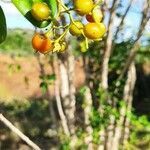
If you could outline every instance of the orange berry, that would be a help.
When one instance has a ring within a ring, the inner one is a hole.
[[[48,38],[43,34],[36,33],[33,37],[32,40],[32,45],[35,50],[41,53],[43,53],[43,54],[53,50],[53,41]]]

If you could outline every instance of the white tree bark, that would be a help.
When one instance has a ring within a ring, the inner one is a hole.
[[[92,97],[91,93],[90,88],[86,86],[86,89],[84,95],[84,111],[85,121],[86,131],[87,135],[85,139],[85,144],[89,145],[88,146],[88,150],[93,150],[92,137],[93,130],[90,124],[90,117],[92,110]]]
[[[59,114],[61,121],[62,126],[65,134],[68,136],[70,136],[70,133],[69,128],[67,123],[67,119],[65,115],[63,110],[62,103],[60,95],[60,87],[59,74],[59,70],[58,65],[54,65],[54,70],[56,77],[56,79],[54,85],[54,90],[56,101]]]
[[[74,55],[73,57],[70,53],[69,56],[68,55],[65,59],[67,60],[64,60],[64,58],[60,58],[59,64],[60,70],[60,83],[61,92],[62,102],[67,119],[70,132],[73,135],[75,132],[75,88],[73,83],[74,77]]]
[[[69,95],[70,99],[69,106],[70,107],[68,117],[70,126],[70,130],[71,134],[75,134],[75,109],[76,111],[75,107],[76,109],[75,103],[76,105],[76,100],[75,93],[76,91],[74,83],[75,73],[74,75],[75,71],[74,73],[75,67],[75,59],[72,53],[69,51],[68,62],[68,71],[69,87]]]
[[[122,134],[123,125],[127,110],[128,112],[129,110],[128,108],[132,109],[131,108],[131,106],[133,98],[133,93],[135,85],[136,79],[136,71],[134,63],[132,63],[128,71],[126,84],[125,85],[124,90],[124,94],[123,98],[126,104],[126,106],[122,107],[120,110],[120,118],[115,129],[115,132],[113,141],[112,146],[112,150],[117,150],[119,149],[119,145]]]
[[[8,120],[1,114],[0,115],[0,121],[2,121],[11,131],[15,133],[24,141],[31,147],[35,150],[41,150],[39,146],[34,143],[34,142],[29,139],[30,138],[25,135],[17,128]]]

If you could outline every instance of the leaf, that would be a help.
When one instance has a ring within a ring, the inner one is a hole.
[[[3,11],[0,5],[0,43],[1,43],[6,39],[7,33],[7,28],[5,16]]]
[[[46,0],[48,5],[49,5],[51,9],[53,19],[56,15],[57,13],[57,1],[55,0]]]
[[[47,80],[52,81],[56,80],[56,78],[55,74],[50,74],[52,75],[48,75],[46,76]]]
[[[40,2],[46,2],[51,9],[52,13],[52,17],[53,19],[57,12],[57,4],[56,0],[12,0],[12,2],[24,17],[29,21],[35,26],[41,28],[43,28],[47,26],[51,23],[51,22],[50,18],[49,20],[42,21],[38,21],[35,19],[34,18],[31,13],[31,11],[33,3]]]
[[[48,86],[46,82],[41,82],[40,87],[42,91],[43,94],[45,94],[48,89]]]

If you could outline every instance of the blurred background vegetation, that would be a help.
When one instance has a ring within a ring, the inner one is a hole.
[[[21,99],[15,99],[15,93],[8,101],[7,97],[0,97],[0,109],[1,113],[5,114],[5,117],[11,119],[9,120],[28,136],[43,149],[48,149],[52,147],[58,149],[68,149],[68,142],[63,139],[59,145],[60,146],[55,146],[60,140],[62,135],[59,135],[61,132],[59,134],[51,129],[52,123],[49,110],[49,105],[48,100],[42,97],[42,93],[38,98],[33,92],[31,98],[26,95]],[[149,142],[150,144],[150,92],[149,94],[150,86],[149,88],[150,82],[150,67],[149,54],[150,46],[149,44],[145,46],[141,46],[136,57],[137,79],[134,95],[133,106],[133,114],[130,114],[132,122],[130,142],[127,145],[127,149],[135,149],[148,150],[150,147]],[[29,57],[35,57],[33,50],[30,43],[33,31],[28,31],[21,29],[10,29],[6,41],[0,45],[1,58],[6,56],[4,55],[15,58],[23,58],[25,64]],[[0,139],[1,143],[0,145],[2,150],[17,149],[30,149],[29,147],[7,128],[4,124],[0,123]],[[133,42],[127,41],[128,42],[123,42],[116,45],[115,54],[110,61],[110,70],[112,73],[112,80],[114,77],[113,71],[125,61],[121,56],[126,54],[127,50],[126,47],[130,46]],[[90,55],[91,59],[94,59],[94,61],[98,61],[96,48],[93,52],[93,48],[91,44],[90,50],[87,52],[82,54],[79,49],[75,53],[77,61],[83,55]],[[101,122],[100,117],[97,111],[93,111],[92,125],[96,129]],[[80,86],[80,90],[77,99],[77,104],[81,107],[83,99],[84,87]],[[21,71],[14,72],[17,67],[16,63],[11,76],[15,76],[15,74],[18,74],[23,71],[24,68],[17,69]],[[84,135],[82,133],[82,129],[79,129],[78,134],[80,140],[78,144],[82,143],[82,139]],[[9,76],[10,66],[8,62],[8,74],[5,74],[5,76]],[[98,139],[96,137],[97,132],[95,130],[95,143]],[[30,62],[29,69],[32,69],[32,62]],[[82,145],[81,149],[86,149],[86,146]],[[106,122],[106,118],[103,118],[102,122]],[[99,45],[97,44],[97,49],[99,49]],[[5,69],[5,65],[1,70]],[[4,89],[1,89],[3,93]],[[56,107],[55,103],[54,105],[55,109]],[[81,108],[78,108],[80,112]],[[116,111],[116,117],[118,115]],[[24,82],[25,86],[27,84]],[[93,46],[95,46],[94,42]]]
[[[73,56],[75,60],[75,72],[74,85],[76,90],[74,94],[75,98],[75,121],[74,125],[75,131],[70,135],[74,135],[78,138],[75,142],[75,149],[84,150],[88,149],[88,145],[84,141],[89,135],[86,129],[87,125],[85,125],[86,112],[84,112],[89,105],[86,93],[90,88],[92,103],[90,114],[88,119],[90,120],[90,126],[92,129],[92,142],[94,146],[93,150],[97,150],[98,145],[101,145],[100,136],[100,131],[108,127],[111,115],[115,120],[113,125],[116,126],[121,116],[120,111],[128,105],[123,99],[123,90],[127,78],[127,74],[121,80],[116,93],[115,88],[115,84],[124,66],[135,41],[134,34],[133,37],[121,40],[121,35],[115,42],[115,47],[109,62],[109,77],[108,81],[109,85],[109,94],[103,89],[99,87],[100,79],[99,75],[100,71],[99,67],[103,60],[103,50],[105,49],[107,37],[104,38],[104,41],[91,43],[89,50],[84,52],[84,45],[82,39],[78,38],[73,38],[68,42],[71,47],[65,54],[55,55],[54,56],[50,55],[46,56],[35,54],[31,45],[31,39],[34,32],[33,30],[20,29],[9,29],[7,39],[0,46],[0,112],[32,140],[43,150],[57,149],[66,150],[70,150],[71,139],[64,133],[56,99],[56,94],[54,88],[54,82],[62,76],[56,76],[55,68],[58,68],[68,60],[69,56]],[[150,42],[149,33],[147,33],[139,47],[135,58],[136,76],[136,80],[131,108],[126,110],[124,122],[129,119],[130,123],[127,127],[130,131],[128,139],[124,146],[120,141],[119,149],[124,150],[150,150],[150,66]],[[30,150],[31,148],[0,121],[0,150]],[[108,103],[108,95],[113,98],[114,103],[112,104]],[[64,110],[68,108],[63,103],[63,107],[66,117],[68,114]],[[61,96],[62,104],[67,98]],[[54,67],[56,61],[60,63]],[[122,6],[117,6],[121,9],[125,8]],[[118,8],[118,14],[122,15]],[[100,112],[99,105],[102,110],[102,114]],[[123,130],[126,126],[123,124]],[[87,60],[89,64],[85,64]],[[72,127],[72,124],[67,123]]]

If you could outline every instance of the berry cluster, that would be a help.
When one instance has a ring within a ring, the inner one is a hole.
[[[73,0],[73,9],[70,9],[63,4],[61,0],[57,0],[58,10],[57,16],[53,19],[52,20],[51,13],[51,9],[46,3],[42,2],[37,2],[32,5],[31,14],[34,19],[38,21],[43,21],[51,19],[51,25],[49,30],[45,33],[35,33],[32,40],[32,44],[34,49],[38,52],[45,54],[49,52],[64,52],[67,46],[67,44],[65,41],[65,36],[68,32],[69,31],[71,35],[76,36],[82,36],[84,37],[86,42],[88,43],[88,40],[92,40],[95,41],[99,40],[103,37],[106,32],[106,28],[104,24],[101,22],[103,17],[100,7],[101,0],[97,0],[99,1],[95,2],[92,0]],[[60,26],[58,21],[61,17],[63,13],[67,13],[68,14],[70,19],[70,23],[63,26]],[[81,21],[77,20],[74,20],[73,15],[72,17],[71,11],[75,11],[79,16],[84,17],[85,17],[88,23],[84,25]],[[63,33],[62,34],[58,36],[56,31],[59,29],[63,29]]]

